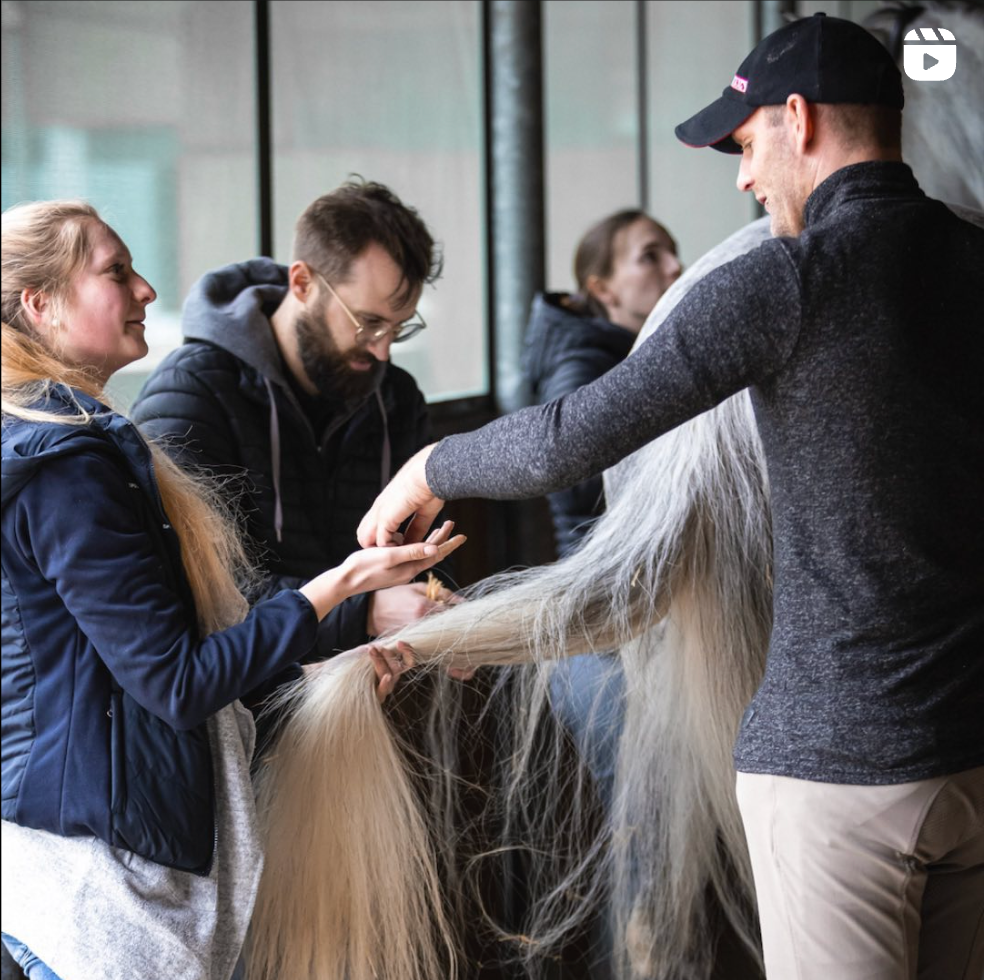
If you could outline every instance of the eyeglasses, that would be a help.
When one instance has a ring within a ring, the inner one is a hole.
[[[355,334],[356,342],[360,344],[368,344],[380,341],[389,335],[392,343],[401,343],[420,333],[427,326],[420,314],[415,311],[412,317],[405,321],[392,325],[388,324],[376,327],[364,324],[349,308],[322,274],[316,270],[311,270],[322,281],[332,296],[339,304],[355,328]]]

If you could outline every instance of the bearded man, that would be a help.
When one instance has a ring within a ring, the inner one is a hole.
[[[411,375],[388,363],[391,344],[406,340],[425,327],[415,309],[424,287],[441,275],[441,257],[423,220],[382,184],[353,180],[314,201],[298,219],[289,268],[262,257],[207,272],[192,288],[182,311],[184,344],[169,355],[151,375],[133,409],[133,418],[186,464],[230,481],[266,578],[263,594],[298,586],[353,551],[357,522],[392,472],[428,441],[426,402]],[[348,648],[419,617],[433,607],[420,584],[410,584],[348,599],[322,622],[317,655]]]

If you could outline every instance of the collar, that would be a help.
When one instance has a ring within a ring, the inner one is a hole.
[[[821,221],[848,201],[862,199],[925,198],[908,164],[896,161],[869,161],[846,166],[836,171],[824,180],[809,196],[804,207],[804,222],[806,228]]]

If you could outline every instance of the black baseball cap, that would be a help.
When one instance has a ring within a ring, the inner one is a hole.
[[[786,25],[764,38],[741,64],[722,96],[675,129],[676,137],[688,146],[713,148],[725,153],[741,153],[740,147],[730,136],[759,106],[784,104],[790,94],[801,94],[808,102],[872,104],[902,109],[904,99],[900,72],[886,48],[864,28],[850,21],[818,14]]]

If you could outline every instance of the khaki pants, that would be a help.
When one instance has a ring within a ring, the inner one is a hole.
[[[737,794],[750,851],[762,931],[768,980],[978,980],[984,979],[984,767],[954,775],[901,785],[865,786],[830,784],[774,776],[738,773]]]

